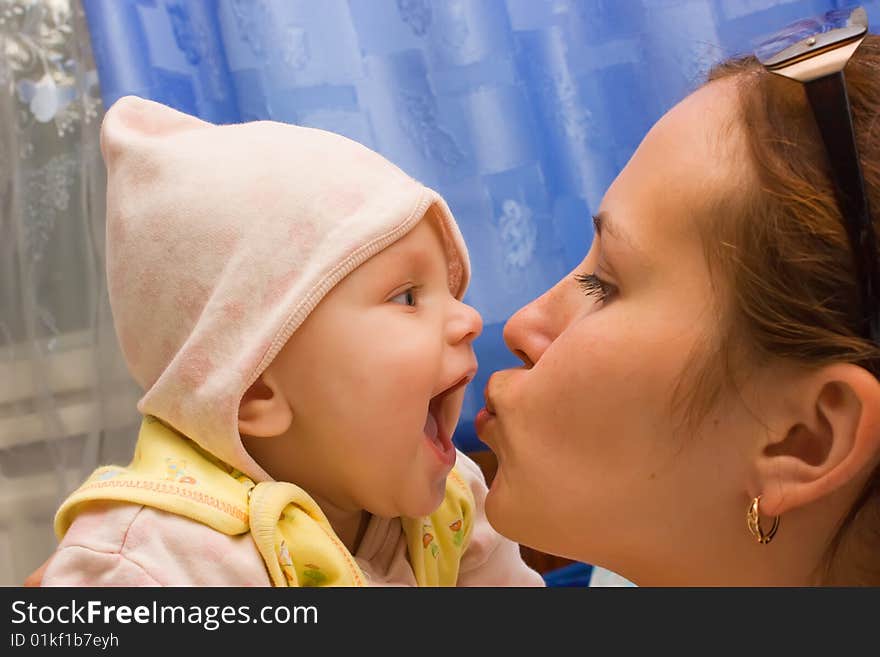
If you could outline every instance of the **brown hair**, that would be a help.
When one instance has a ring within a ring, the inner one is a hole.
[[[859,290],[851,250],[833,188],[827,158],[801,84],[767,72],[754,57],[744,57],[723,62],[710,72],[709,81],[735,78],[740,100],[739,114],[753,171],[753,185],[723,202],[728,206],[703,233],[712,271],[722,273],[721,280],[730,281],[726,298],[726,322],[719,337],[725,347],[735,343],[746,350],[752,363],[780,358],[807,366],[820,366],[836,362],[856,362],[880,376],[880,347],[861,335]],[[880,36],[868,35],[845,69],[858,147],[875,230],[880,233]],[[867,518],[870,513],[880,516],[880,470],[875,470],[830,544],[822,578],[827,583],[836,583],[835,568],[841,545],[855,527],[865,528],[858,540],[880,540],[880,517]],[[860,583],[880,584],[880,558],[872,564],[856,564],[863,575]],[[880,556],[880,544],[866,551]],[[720,369],[730,372],[728,362]],[[717,396],[717,384],[710,395]]]

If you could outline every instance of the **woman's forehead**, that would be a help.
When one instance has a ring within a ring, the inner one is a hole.
[[[651,251],[663,246],[672,247],[684,241],[696,241],[700,237],[696,222],[709,221],[712,209],[718,207],[717,201],[747,184],[749,172],[744,145],[738,126],[738,105],[735,86],[731,81],[723,80],[706,85],[674,107],[655,124],[609,189],[602,203],[602,210],[608,212],[633,241]]]

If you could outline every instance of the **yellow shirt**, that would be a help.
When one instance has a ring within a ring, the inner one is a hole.
[[[251,534],[275,586],[363,586],[367,582],[354,558],[335,533],[317,503],[302,489],[291,483],[270,481],[256,484],[248,477],[207,453],[186,437],[150,415],[143,420],[133,459],[128,467],[109,466],[98,468],[81,487],[65,500],[55,517],[55,532],[60,539],[68,529],[81,505],[92,501],[107,500],[138,503],[190,518],[227,535]],[[470,489],[454,469],[448,476],[444,501],[434,513],[424,518],[400,518],[407,540],[409,559],[419,586],[452,586],[456,584],[461,557],[467,546],[472,529],[475,503]]]

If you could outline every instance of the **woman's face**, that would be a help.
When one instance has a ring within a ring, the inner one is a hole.
[[[505,343],[526,362],[523,368],[495,373],[487,385],[487,409],[477,420],[478,434],[496,453],[500,464],[485,506],[491,523],[501,532],[535,548],[608,567],[632,579],[652,580],[651,563],[682,563],[682,569],[718,550],[726,527],[748,539],[745,524],[749,470],[741,442],[734,439],[755,422],[739,403],[722,403],[707,416],[697,434],[682,431],[681,418],[672,408],[673,394],[690,358],[715,343],[719,309],[697,227],[710,219],[711,203],[742,178],[729,163],[745,161],[735,127],[733,87],[721,81],[705,87],[674,108],[655,125],[603,198],[593,245],[582,264],[548,292],[516,313],[505,326]]]

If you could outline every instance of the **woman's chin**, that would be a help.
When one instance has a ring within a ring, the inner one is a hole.
[[[515,519],[515,508],[512,514],[507,499],[507,492],[500,468],[495,475],[486,497],[484,506],[487,519],[494,529],[507,537],[517,541],[514,535],[515,523],[511,526],[511,521]]]
[[[486,498],[484,506],[486,517],[493,529],[512,541],[531,548],[546,551],[552,550],[551,541],[547,541],[545,534],[548,529],[546,515],[530,513],[524,504],[520,503],[510,494],[510,490],[521,490],[524,488],[508,487],[500,468],[494,478]]]

